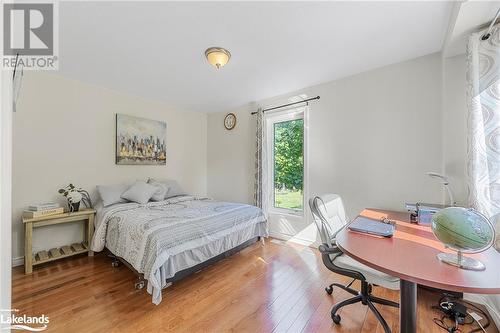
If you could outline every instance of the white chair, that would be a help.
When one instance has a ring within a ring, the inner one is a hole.
[[[347,225],[347,220],[343,204],[340,196],[333,194],[327,194],[309,199],[309,203],[314,221],[318,229],[322,243],[319,248],[324,265],[330,270],[336,273],[353,278],[353,279],[347,286],[337,283],[333,283],[325,289],[328,294],[332,294],[334,285],[354,295],[354,297],[344,300],[334,305],[331,311],[331,317],[334,323],[339,324],[341,319],[337,312],[341,307],[359,302],[368,306],[375,315],[383,327],[386,333],[391,333],[390,328],[373,303],[396,307],[400,304],[371,295],[372,285],[378,285],[390,289],[399,290],[399,279],[373,269],[355,260],[343,253],[337,246],[335,241],[337,233]],[[362,290],[358,291],[350,287],[355,280],[360,280]]]

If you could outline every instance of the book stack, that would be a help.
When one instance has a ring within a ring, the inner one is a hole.
[[[42,203],[44,204],[32,205],[27,208],[28,209],[23,211],[23,217],[26,218],[37,218],[52,215],[60,214],[64,212],[64,209],[57,203]]]

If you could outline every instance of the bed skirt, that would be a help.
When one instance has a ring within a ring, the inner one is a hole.
[[[159,270],[162,278],[161,287],[163,289],[180,280],[205,268],[221,260],[229,257],[258,241],[262,237],[268,237],[267,230],[265,223],[259,223],[254,226],[253,233],[249,230],[244,230],[238,235],[232,234],[227,236],[222,240],[218,239],[211,243],[193,250],[186,251],[168,259],[166,263]],[[185,265],[194,260],[195,258],[199,263],[183,268],[179,269],[178,265],[175,270],[170,267],[171,271],[175,271],[174,275],[170,277],[165,277],[166,265],[172,266],[175,263],[181,263]],[[161,301],[161,290],[159,290],[159,296],[148,280],[147,290],[153,297],[153,303],[158,305]],[[144,275],[136,271],[131,264],[121,257],[114,255],[111,250],[106,249],[142,279]],[[220,253],[214,256],[210,256],[213,251],[219,249]],[[241,236],[248,236],[250,231],[252,236],[249,239],[241,238]],[[207,257],[204,261],[199,262],[201,256]]]
[[[162,299],[161,290],[168,285],[169,279],[174,278],[177,273],[203,263],[238,246],[243,244],[248,241],[258,237],[267,237],[268,233],[266,221],[264,221],[235,232],[227,234],[223,237],[215,239],[211,242],[196,248],[187,250],[172,256],[158,256],[157,261],[162,263],[160,267],[156,269],[154,274],[148,279],[147,290],[152,296],[152,300],[154,304],[159,304]]]

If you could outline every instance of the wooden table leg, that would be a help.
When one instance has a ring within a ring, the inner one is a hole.
[[[417,284],[412,282],[406,281],[402,279],[400,281],[400,333],[416,333],[416,327],[417,305]]]
[[[93,236],[94,230],[94,214],[90,214],[88,219],[87,240],[87,245],[89,249],[88,254],[88,256],[93,256],[94,254],[94,252],[90,250],[90,248]]]
[[[25,223],[25,254],[24,258],[25,264],[25,274],[31,274],[32,272],[33,257],[32,246],[32,245],[33,223]]]

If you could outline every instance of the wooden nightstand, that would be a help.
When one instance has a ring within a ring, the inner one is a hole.
[[[59,214],[35,218],[23,218],[23,222],[25,227],[25,274],[32,273],[33,266],[82,253],[88,253],[89,256],[93,256],[93,251],[90,250],[90,243],[92,239],[94,231],[94,220],[95,210],[91,209],[84,209],[77,212]],[[54,248],[47,251],[40,251],[35,254],[32,251],[33,229],[44,226],[75,222],[81,221],[86,221],[84,230],[83,243],[76,243],[58,248]]]

